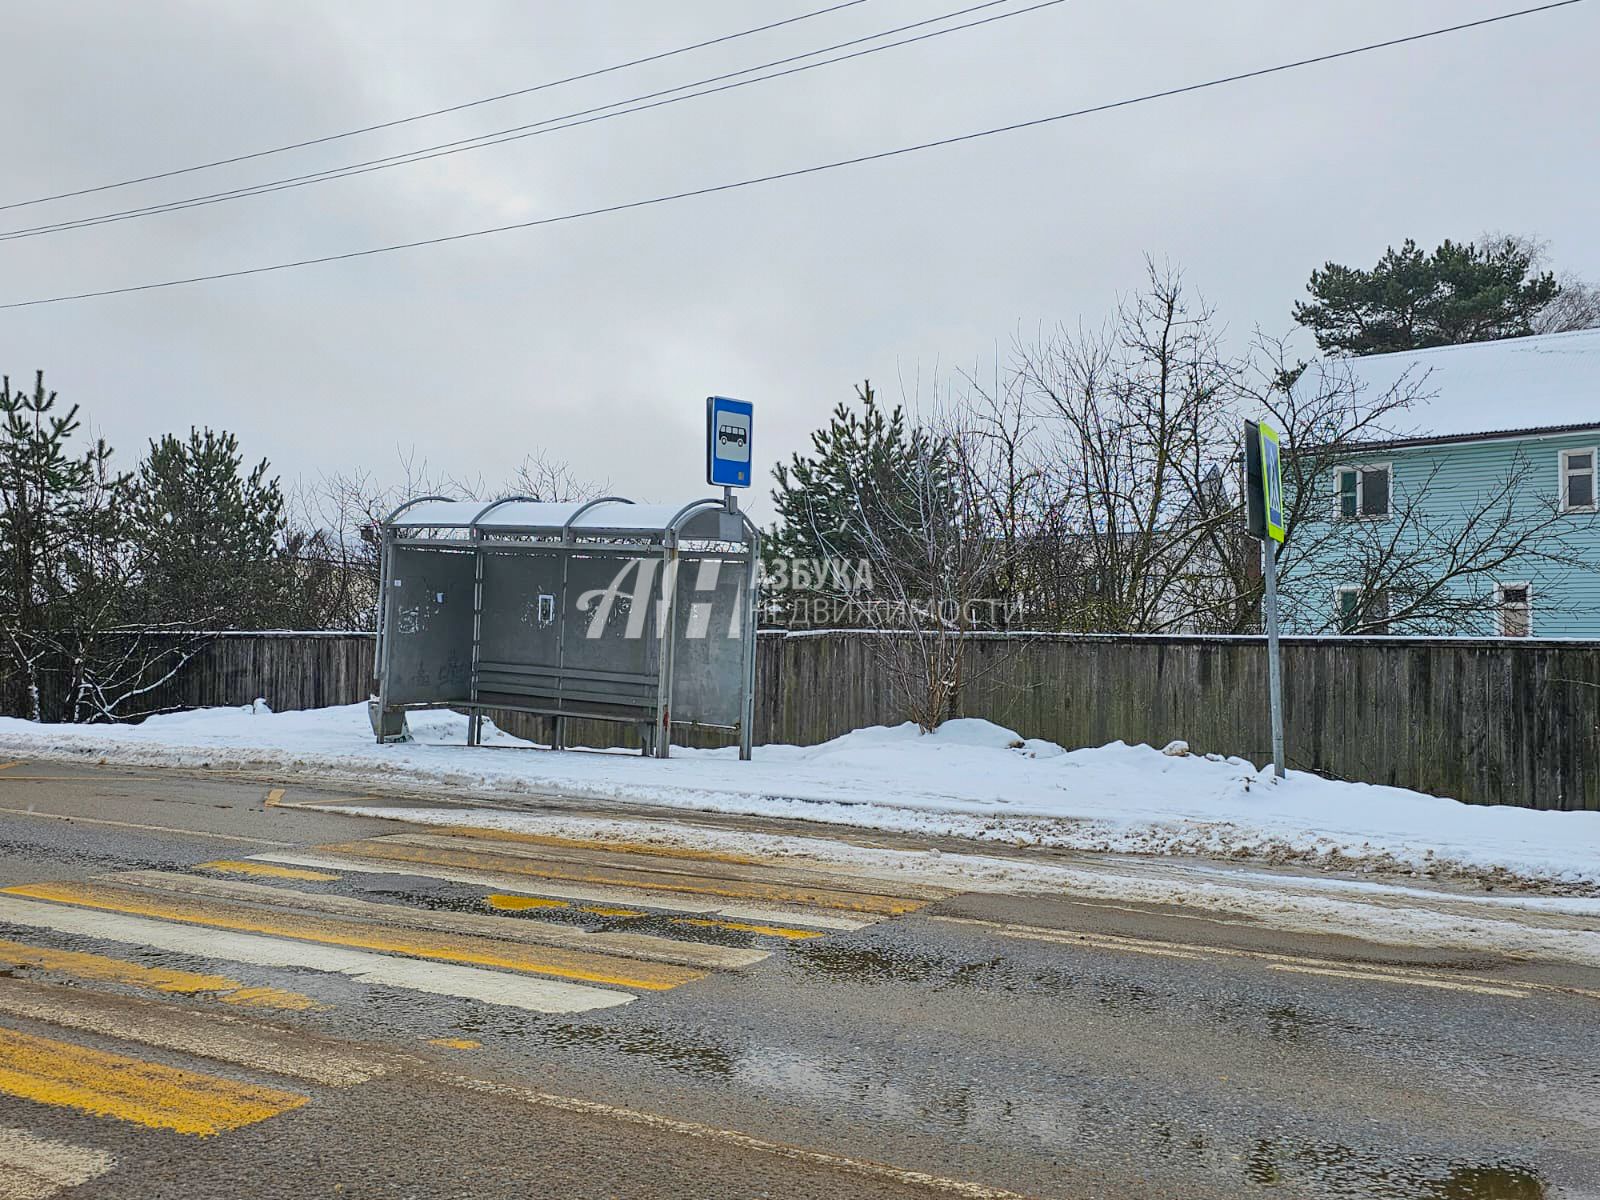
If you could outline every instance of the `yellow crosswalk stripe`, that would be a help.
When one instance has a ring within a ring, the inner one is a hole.
[[[665,990],[705,977],[706,971],[662,963],[646,962],[550,947],[504,942],[480,935],[435,933],[382,927],[369,922],[299,915],[283,916],[242,905],[217,902],[198,903],[109,885],[54,883],[0,889],[5,894],[94,909],[229,930],[477,966],[485,966],[641,990]]]
[[[0,1027],[0,1092],[35,1102],[192,1135],[208,1135],[253,1124],[304,1105],[309,1097],[252,1084],[241,1083],[16,1031]]]
[[[240,1021],[234,1014],[175,1006],[158,1001],[17,980],[0,980],[0,1014],[13,1018],[46,1023],[56,1027],[223,1062],[280,1076],[339,1087],[365,1082],[392,1069],[388,1059],[299,1031],[290,1032],[252,1021]]]
[[[236,874],[301,881],[328,882],[339,880],[339,875],[301,868],[286,867],[273,864],[243,860],[217,860],[196,865],[196,869],[226,874]]]
[[[917,911],[927,902],[831,888],[698,878],[657,871],[591,867],[489,852],[404,844],[376,839],[362,842],[324,846],[321,851],[364,858],[450,867],[462,867],[504,874],[605,886],[622,886],[635,890],[773,902],[890,916]]]
[[[536,891],[540,896],[620,906],[663,907],[679,912],[831,930],[854,931],[868,927],[882,918],[774,904],[748,904],[711,897],[693,897],[681,894],[669,898],[641,892],[626,886],[579,886],[558,881],[541,880],[536,884],[509,874],[447,866],[412,864],[323,853],[287,853],[275,851],[251,856],[258,860],[340,872],[349,875],[416,876],[465,885],[476,889],[513,894]]]
[[[569,901],[508,894],[492,894],[485,897],[485,902],[489,907],[497,910],[510,912],[543,909],[568,909],[572,907]]]
[[[694,918],[679,918],[673,920],[672,924],[709,928],[715,928],[743,932],[792,940],[804,940],[824,936],[821,932],[745,922]]]
[[[86,981],[117,983],[152,990],[184,994],[211,994],[224,1003],[289,1011],[301,1011],[319,1007],[318,1002],[302,994],[270,987],[248,986],[240,981],[224,976],[145,966],[87,952],[58,950],[0,939],[0,967],[29,968],[71,976]]]

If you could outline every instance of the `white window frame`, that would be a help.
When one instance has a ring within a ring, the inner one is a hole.
[[[1571,455],[1587,454],[1591,457],[1588,470],[1576,473],[1589,475],[1591,480],[1591,501],[1600,501],[1600,455],[1596,447],[1578,447],[1558,450],[1559,503],[1561,512],[1597,512],[1596,502],[1585,506],[1572,506],[1568,504],[1568,479],[1573,472],[1569,470],[1568,460]]]
[[[1531,581],[1511,580],[1496,583],[1495,588],[1497,632],[1500,637],[1534,637],[1534,608],[1533,589]],[[1507,588],[1519,588],[1524,590],[1526,596],[1525,609],[1526,634],[1512,635],[1507,632],[1505,592]]]
[[[1376,521],[1388,519],[1393,514],[1394,494],[1394,480],[1393,461],[1389,461],[1340,464],[1334,468],[1334,519],[1344,521],[1359,520]],[[1384,514],[1367,514],[1363,512],[1364,489],[1363,472],[1384,470],[1389,482],[1388,505]],[[1356,513],[1350,516],[1343,515],[1341,508],[1340,474],[1347,471],[1356,473]]]

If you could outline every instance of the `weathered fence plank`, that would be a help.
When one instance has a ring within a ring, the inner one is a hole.
[[[1285,638],[1285,700],[1290,766],[1348,779],[1405,786],[1469,801],[1555,809],[1600,809],[1600,642],[1394,638]],[[1071,747],[1120,740],[1158,745],[1182,737],[1197,751],[1239,755],[1259,763],[1270,757],[1265,710],[1265,653],[1260,638],[1021,635],[976,636],[967,645],[958,715],[981,717]],[[357,633],[227,633],[209,639],[183,673],[150,698],[156,708],[245,704],[259,697],[279,711],[364,701],[371,689],[372,637]],[[868,633],[787,634],[767,632],[759,637],[756,740],[815,744],[859,727],[901,719]],[[638,745],[632,728],[573,721],[567,730],[571,744]],[[543,741],[549,725],[540,718],[500,714],[508,730]],[[685,740],[706,746],[727,743],[719,733],[685,731]]]

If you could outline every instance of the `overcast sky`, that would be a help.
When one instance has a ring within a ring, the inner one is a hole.
[[[541,448],[624,495],[666,501],[702,494],[704,396],[715,391],[755,402],[759,512],[767,472],[868,375],[890,396],[960,366],[989,364],[1020,327],[1100,319],[1119,293],[1139,283],[1145,253],[1177,263],[1235,330],[1285,329],[1311,269],[1328,259],[1369,266],[1388,243],[1518,230],[1550,239],[1556,266],[1600,278],[1596,137],[1600,1],[1270,78],[827,174],[561,225],[263,276],[0,313],[0,366],[16,381],[37,369],[133,462],[150,436],[200,423],[230,429],[287,477],[364,465],[391,479],[409,448],[437,470],[499,479]],[[0,245],[0,302],[260,265],[547,216],[841,158],[1121,98],[1522,7],[1518,0],[1072,0],[974,30],[659,110],[339,182]],[[586,3],[275,0],[7,2],[3,10],[7,102],[0,106],[0,204],[310,138],[525,86],[822,7],[827,0],[590,0]],[[0,230],[65,220],[313,171],[559,115],[932,17],[978,0],[870,0],[834,14],[648,66],[316,148],[0,215]]]

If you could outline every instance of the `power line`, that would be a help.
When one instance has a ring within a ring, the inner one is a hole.
[[[1317,65],[1575,5],[1585,0],[1554,0],[1550,3],[1231,75],[1023,121],[863,155],[662,195],[466,232],[274,264],[107,289],[0,304],[0,311],[225,280],[456,242],[517,230],[541,227],[711,195],[893,158],[1033,128]]]
[[[86,195],[187,174],[328,143],[453,113],[594,78],[718,45],[826,15],[864,3],[870,0],[843,0],[832,5],[773,22],[566,77],[428,111],[318,137],[110,183],[0,205],[2,211]]]
[[[974,5],[854,39],[672,87],[506,129],[333,168],[194,197],[49,224],[0,231],[0,242],[92,227],[278,192],[411,164],[607,120],[800,73],[981,26],[1053,6],[1066,0],[1041,0],[1033,5],[896,41],[742,80],[741,76],[877,40],[1013,2],[1009,0],[986,0]]]

